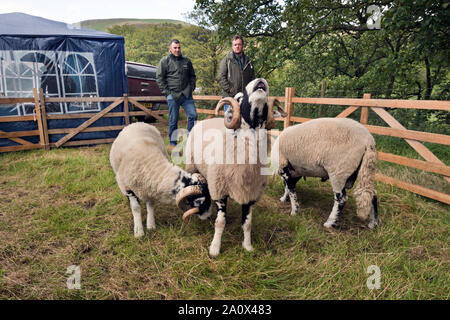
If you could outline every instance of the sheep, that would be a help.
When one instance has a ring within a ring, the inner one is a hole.
[[[170,162],[163,140],[159,132],[154,126],[141,122],[136,122],[125,127],[114,141],[110,151],[110,162],[114,172],[116,180],[121,191],[129,200],[134,222],[134,237],[139,238],[144,235],[141,213],[140,200],[146,201],[147,217],[147,227],[149,231],[156,228],[154,214],[154,202],[158,200],[164,203],[170,204],[174,203],[184,211],[183,220],[195,213],[202,219],[206,219],[211,213],[211,202],[206,181],[201,175],[188,173]]]
[[[261,173],[265,166],[264,159],[267,155],[266,146],[267,129],[272,129],[274,125],[274,116],[287,116],[283,111],[274,113],[273,106],[280,107],[278,101],[268,98],[269,87],[265,79],[260,78],[254,80],[247,85],[244,92],[236,95],[235,98],[224,98],[216,105],[216,116],[225,103],[230,105],[223,118],[216,118],[200,121],[192,129],[186,143],[186,170],[191,173],[198,172],[207,179],[211,199],[216,203],[217,217],[215,221],[215,233],[209,249],[209,255],[214,258],[220,253],[221,239],[226,222],[226,206],[228,197],[233,199],[242,206],[242,226],[244,235],[243,246],[247,251],[253,250],[251,243],[251,228],[253,207],[262,195],[266,185],[267,176]]]
[[[379,224],[378,213],[377,195],[374,184],[377,161],[377,153],[374,138],[364,126],[353,120],[345,118],[320,118],[289,127],[282,132],[274,144],[271,156],[272,163],[284,182],[285,188],[284,195],[279,199],[283,202],[291,201],[291,215],[295,215],[299,209],[295,188],[297,181],[302,177],[321,177],[323,181],[330,180],[334,196],[334,203],[332,211],[324,225],[325,228],[337,227],[342,210],[347,200],[346,189],[352,188],[358,176],[359,181],[353,193],[356,199],[357,209],[357,216],[364,220],[370,216],[369,228],[373,229]]]

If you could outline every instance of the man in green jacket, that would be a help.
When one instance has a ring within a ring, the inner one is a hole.
[[[158,64],[156,76],[156,81],[161,91],[166,97],[169,109],[169,136],[170,144],[173,148],[177,143],[177,136],[176,132],[178,125],[179,109],[181,104],[185,110],[188,120],[188,132],[192,129],[197,119],[197,114],[192,95],[196,85],[196,77],[194,69],[190,60],[181,54],[180,40],[174,39],[170,41],[169,48],[170,52],[167,56],[162,58]]]
[[[238,92],[243,92],[247,84],[251,81],[255,79],[254,68],[253,64],[249,58],[243,53],[243,38],[237,35],[232,38],[232,51],[227,54],[222,60],[220,64],[217,80],[222,88],[222,97],[234,97]],[[226,111],[227,106],[223,109]]]

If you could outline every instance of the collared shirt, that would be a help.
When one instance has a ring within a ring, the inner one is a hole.
[[[233,52],[233,55],[234,57],[237,61],[242,71],[244,69],[246,57],[244,53],[241,53],[241,55],[238,55]]]

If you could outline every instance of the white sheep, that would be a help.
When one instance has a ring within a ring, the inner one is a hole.
[[[145,234],[142,223],[141,210],[139,200],[145,201],[147,210],[147,230],[155,229],[154,203],[158,201],[169,204],[175,203],[184,211],[183,220],[195,213],[202,219],[206,219],[211,214],[210,207],[211,203],[206,181],[201,175],[188,173],[170,162],[163,140],[158,130],[150,124],[140,122],[127,125],[120,133],[113,143],[110,152],[110,161],[119,187],[122,193],[128,197],[134,220],[134,235],[137,239]]]
[[[223,98],[216,107],[216,116],[221,107],[225,104],[231,105],[225,114],[225,118],[215,118],[198,122],[191,131],[186,144],[186,170],[191,173],[198,172],[207,179],[211,199],[216,203],[217,214],[214,237],[210,246],[209,255],[214,258],[219,254],[221,245],[221,238],[226,222],[226,205],[228,196],[242,205],[242,226],[244,234],[243,247],[249,251],[253,249],[250,236],[251,232],[252,208],[262,195],[266,185],[267,176],[263,174],[262,169],[268,166],[267,152],[267,131],[263,128],[272,129],[274,124],[274,116],[273,105],[279,106],[278,102],[268,99],[269,88],[266,80],[260,78],[254,80],[247,85],[244,93],[236,95],[236,99],[230,98]],[[275,112],[275,116],[280,114]]]
[[[329,179],[334,193],[334,206],[328,219],[324,224],[325,228],[337,227],[341,212],[347,200],[346,189],[352,188],[358,176],[359,181],[353,193],[356,199],[358,217],[365,220],[370,216],[369,228],[373,228],[379,224],[377,204],[377,196],[374,184],[377,161],[377,153],[374,138],[364,126],[353,120],[345,118],[320,118],[289,127],[282,132],[274,144],[271,157],[272,163],[285,184],[285,193],[280,200],[284,202],[290,199],[291,203],[291,215],[295,215],[299,208],[295,188],[297,181],[302,177],[321,177],[323,181]]]

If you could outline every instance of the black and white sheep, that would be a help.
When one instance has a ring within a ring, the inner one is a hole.
[[[358,176],[358,183],[353,193],[356,200],[358,217],[364,220],[370,217],[368,228],[373,228],[379,224],[377,204],[377,195],[374,185],[377,162],[377,153],[374,138],[364,126],[353,120],[345,118],[320,118],[289,127],[282,132],[274,144],[271,156],[274,167],[283,180],[285,187],[285,193],[280,200],[284,202],[291,200],[291,215],[295,215],[299,208],[295,188],[297,181],[302,177],[321,177],[323,181],[329,179],[334,193],[334,205],[328,220],[323,225],[327,228],[336,227],[343,208],[347,200],[346,189],[352,188]]]
[[[247,85],[244,93],[239,94],[232,98],[223,98],[216,107],[216,116],[221,107],[225,104],[232,105],[225,113],[225,118],[215,118],[201,121],[196,124],[191,131],[186,144],[186,170],[191,173],[198,172],[207,179],[211,198],[216,204],[217,214],[214,237],[210,246],[209,253],[211,257],[216,257],[220,251],[222,234],[226,223],[226,206],[228,197],[232,198],[242,206],[242,226],[244,234],[243,247],[249,251],[253,249],[250,236],[251,232],[252,212],[253,207],[262,195],[266,185],[267,176],[261,171],[268,166],[267,151],[267,129],[272,129],[274,125],[274,117],[281,113],[274,113],[273,107],[280,104],[268,98],[269,88],[266,80],[260,78],[254,80]]]
[[[134,235],[137,239],[145,234],[142,223],[141,209],[139,200],[145,201],[147,210],[147,230],[155,229],[154,204],[157,201],[169,204],[175,203],[184,211],[183,220],[195,213],[202,219],[206,219],[210,214],[211,201],[206,181],[201,175],[188,173],[170,162],[163,140],[158,130],[150,124],[140,122],[129,125],[123,129],[113,143],[110,152],[110,161],[119,187],[122,193],[128,197],[134,220]]]

